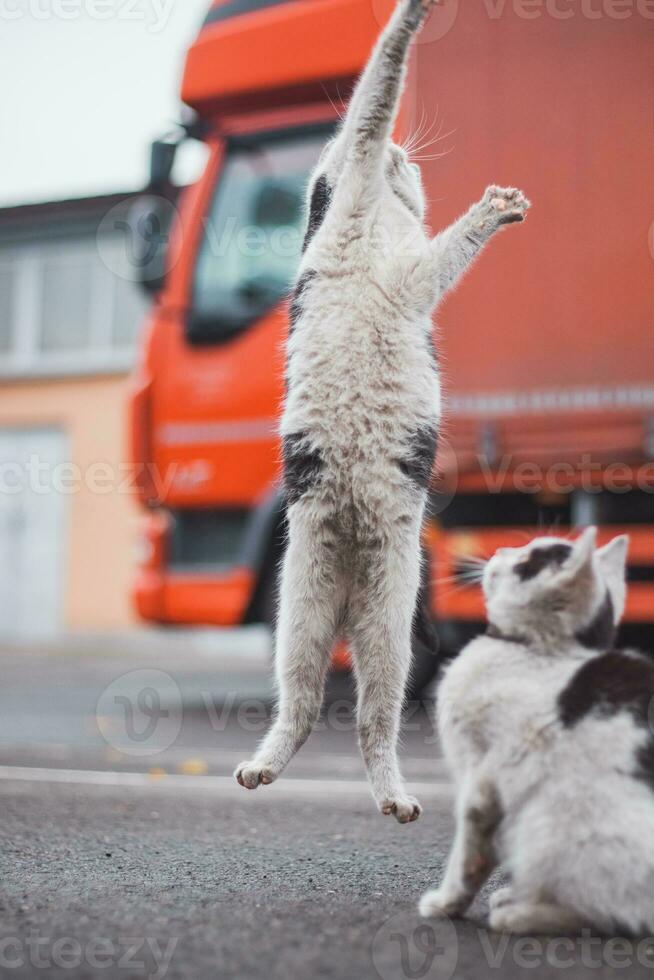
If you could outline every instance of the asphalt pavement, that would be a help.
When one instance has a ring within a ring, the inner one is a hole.
[[[413,704],[405,717],[402,758],[410,786],[425,806],[420,821],[403,827],[375,812],[358,753],[347,685],[333,684],[319,728],[279,782],[251,793],[240,789],[230,776],[236,762],[247,757],[266,726],[270,711],[271,687],[267,652],[250,653],[247,638],[215,650],[158,653],[154,650],[48,652],[7,649],[0,656],[0,977],[191,978],[385,980],[439,980],[517,977],[654,977],[654,942],[608,939],[595,936],[509,939],[486,931],[487,895],[500,881],[495,876],[463,922],[426,923],[415,912],[420,893],[439,880],[452,835],[452,791],[441,760],[429,710]]]

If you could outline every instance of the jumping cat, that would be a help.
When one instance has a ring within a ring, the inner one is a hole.
[[[276,720],[251,761],[240,764],[234,775],[249,790],[276,779],[311,732],[321,707],[325,677],[336,636],[345,635],[351,647],[358,690],[358,733],[373,793],[380,810],[404,824],[420,816],[420,804],[404,790],[396,753],[403,694],[411,660],[412,625],[421,572],[420,537],[440,418],[440,386],[432,336],[432,311],[495,232],[508,223],[523,221],[529,204],[518,190],[493,187],[460,220],[432,239],[425,227],[426,205],[419,168],[391,138],[402,92],[410,43],[436,0],[401,0],[381,36],[355,90],[338,135],[325,148],[308,189],[308,225],[299,275],[291,304],[291,328],[287,352],[287,395],[281,424],[288,517],[288,544],[282,569],[275,653],[279,696]]]
[[[483,582],[489,625],[487,634],[472,641],[446,671],[438,694],[438,721],[444,754],[457,785],[456,836],[441,888],[424,894],[419,908],[424,916],[461,916],[495,865],[501,865],[512,883],[491,895],[490,927],[495,930],[517,933],[570,933],[589,926],[604,932],[654,933],[654,663],[643,655],[613,651],[616,628],[626,604],[625,565],[629,538],[621,535],[597,550],[595,528],[589,528],[573,544],[558,538],[540,538],[521,549],[500,549],[484,568]]]

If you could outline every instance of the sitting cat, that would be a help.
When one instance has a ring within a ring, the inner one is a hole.
[[[381,812],[407,824],[420,816],[420,804],[405,791],[396,752],[404,692],[411,661],[412,633],[421,577],[420,541],[440,419],[440,380],[433,342],[432,312],[492,237],[503,228],[523,221],[530,203],[519,190],[494,186],[455,223],[433,237],[426,224],[426,202],[419,168],[393,139],[411,43],[436,0],[400,0],[360,79],[337,136],[326,147],[308,188],[308,224],[302,261],[290,309],[291,328],[287,354],[287,394],[281,424],[289,540],[282,567],[275,654],[279,697],[275,723],[251,759],[240,764],[234,776],[248,790],[274,782],[308,737],[318,717],[334,641],[341,635],[349,641],[358,688],[358,732],[373,794]]]
[[[626,599],[625,564],[629,538],[622,536],[596,550],[596,530],[590,527],[573,544],[558,538],[541,538],[520,549],[500,549],[486,565],[482,579],[489,621],[488,633],[472,641],[446,672],[438,696],[438,719],[444,754],[457,784],[457,829],[442,886],[423,895],[419,909],[424,916],[461,916],[495,866],[502,865],[512,883],[491,895],[490,928],[515,933],[567,933],[588,926],[604,931],[654,931],[654,736],[650,722],[654,703],[654,663],[639,654],[613,651],[612,646]]]

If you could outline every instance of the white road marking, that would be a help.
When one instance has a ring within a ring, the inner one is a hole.
[[[186,776],[177,774],[153,775],[148,773],[27,767],[17,766],[0,766],[0,781],[5,781],[117,787],[173,788],[177,789],[243,793],[247,792],[230,776]],[[265,787],[261,787],[258,794],[312,796],[339,795],[370,796],[369,784],[362,780],[350,780],[287,778]],[[420,797],[434,799],[452,795],[452,784],[448,781],[429,782],[407,782],[407,791]]]
[[[151,756],[151,764],[172,772],[188,759],[201,759],[210,768],[231,771],[241,762],[251,757],[253,747],[235,748],[214,748],[205,745],[163,749],[155,756]],[[308,749],[296,757],[289,766],[284,778],[294,780],[296,771],[309,770],[308,779],[328,778],[336,774],[354,774],[362,783],[366,774],[361,756],[342,753],[319,753]],[[51,765],[74,761],[83,766],[93,761],[93,750],[87,751],[84,746],[72,746],[68,743],[51,743],[30,742],[28,746],[22,743],[3,742],[3,751],[6,757],[14,753],[30,762],[41,762],[41,768],[51,769]],[[443,757],[435,754],[433,758],[406,757],[401,759],[401,769],[405,780],[422,782],[425,774],[429,775],[429,780],[448,781],[449,774]],[[126,743],[122,752],[120,744],[105,747],[104,762],[115,765],[118,760],[129,765],[131,743]],[[95,725],[95,716],[88,717]]]

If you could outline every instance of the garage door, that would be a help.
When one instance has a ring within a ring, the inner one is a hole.
[[[0,429],[0,636],[50,636],[62,627],[65,529],[68,498],[61,490],[61,472],[57,469],[65,460],[66,441],[63,432],[52,429]]]

